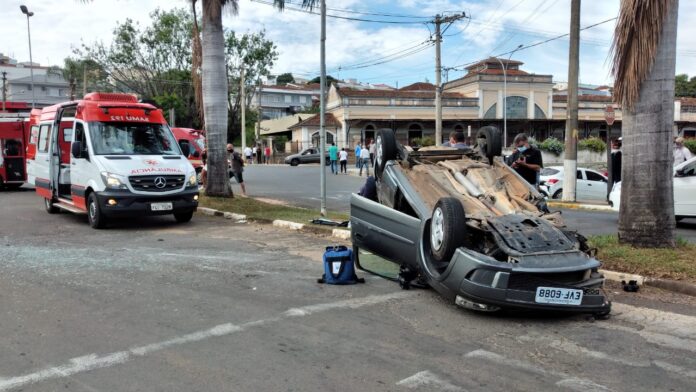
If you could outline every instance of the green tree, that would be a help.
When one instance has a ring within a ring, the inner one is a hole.
[[[285,85],[289,83],[295,83],[295,81],[294,76],[290,73],[286,73],[279,75],[276,79],[277,85]]]
[[[687,74],[680,74],[675,77],[675,97],[696,97],[696,77],[689,78]]]
[[[338,82],[339,80],[331,76],[332,75],[328,75],[326,76],[326,80],[327,86],[328,86],[335,82]],[[320,83],[320,76],[318,76],[307,82],[310,83]]]
[[[618,234],[621,242],[640,247],[674,247],[676,243],[672,172],[672,146],[675,79],[678,0],[644,0],[640,1],[622,1],[614,35],[612,72],[615,79],[614,97],[621,103],[623,112],[622,131],[623,135],[622,184]]]

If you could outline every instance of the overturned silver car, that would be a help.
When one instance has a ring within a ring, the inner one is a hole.
[[[479,130],[474,148],[427,147],[415,150],[397,143],[392,130],[380,130],[376,136],[375,181],[374,191],[351,196],[351,234],[356,256],[359,249],[364,249],[400,265],[399,284],[406,289],[414,282],[428,285],[459,305],[475,310],[492,311],[504,308],[541,309],[607,315],[612,307],[603,290],[604,277],[598,272],[600,263],[582,235],[567,229],[559,212],[550,213],[543,197],[501,159],[501,135],[496,127],[484,127]]]

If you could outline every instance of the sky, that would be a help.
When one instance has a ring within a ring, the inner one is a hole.
[[[468,17],[455,22],[445,31],[442,46],[442,66],[450,70],[443,75],[443,81],[456,79],[464,74],[461,66],[490,56],[509,52],[521,45],[533,44],[569,32],[570,0],[469,0],[463,1],[441,0],[424,1],[406,0],[327,0],[328,14],[357,20],[328,17],[327,22],[326,56],[328,74],[342,79],[353,78],[363,82],[403,86],[418,81],[434,81],[434,47],[426,45],[434,28],[430,21],[436,14],[451,15],[464,13]],[[187,0],[94,0],[86,4],[78,0],[0,0],[0,52],[22,61],[29,61],[26,25],[26,18],[18,7],[22,3],[35,13],[31,20],[33,61],[46,65],[60,65],[65,57],[72,54],[72,48],[96,41],[110,42],[116,24],[130,18],[144,26],[149,23],[149,13],[158,8],[190,7]],[[266,30],[267,36],[276,43],[279,57],[273,69],[276,74],[290,72],[297,76],[311,78],[319,74],[320,19],[318,15],[292,10],[297,6],[290,4],[282,14],[266,3],[271,0],[239,0],[239,15],[226,14],[223,19],[223,27],[240,33]],[[581,32],[580,83],[601,85],[612,83],[608,58],[614,25],[614,20]],[[532,73],[553,75],[556,82],[567,81],[568,37],[514,53],[512,58],[524,62],[522,69]],[[696,1],[681,0],[680,4],[677,55],[677,72],[696,76],[696,24],[689,22],[689,17],[696,14]],[[586,0],[582,2],[581,26],[585,27],[618,16],[619,0]]]

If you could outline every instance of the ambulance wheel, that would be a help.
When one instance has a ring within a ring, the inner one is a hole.
[[[101,229],[105,227],[106,223],[106,219],[101,211],[100,207],[98,203],[96,195],[94,193],[90,193],[88,199],[87,208],[88,206],[88,220],[91,227],[95,229]]]
[[[175,218],[178,223],[185,223],[189,222],[192,219],[194,211],[188,211],[190,212],[176,213],[174,215]]]
[[[46,211],[50,214],[54,214],[59,212],[59,210],[58,208],[54,206],[53,200],[45,198],[44,201]]]

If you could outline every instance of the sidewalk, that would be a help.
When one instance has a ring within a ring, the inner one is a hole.
[[[546,204],[550,207],[558,208],[579,209],[589,210],[604,211],[613,211],[611,207],[607,203],[603,203],[598,201],[584,201],[580,200],[573,202],[566,202],[559,200],[553,200],[549,199]]]

